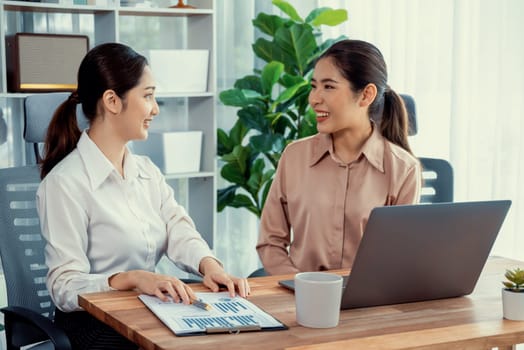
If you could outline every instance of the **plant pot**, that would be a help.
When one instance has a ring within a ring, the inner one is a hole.
[[[504,318],[509,320],[524,321],[524,291],[519,292],[515,292],[507,289],[502,289],[503,314]]]

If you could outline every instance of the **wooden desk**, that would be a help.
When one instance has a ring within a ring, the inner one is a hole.
[[[502,319],[501,283],[505,269],[517,266],[524,267],[524,263],[501,258],[492,257],[488,261],[473,293],[469,296],[442,300],[348,310],[341,311],[339,327],[327,329],[312,329],[298,326],[295,319],[294,294],[276,285],[283,276],[262,277],[250,279],[252,294],[249,299],[290,327],[287,331],[241,333],[236,335],[223,334],[185,337],[177,337],[156,318],[137,298],[137,292],[110,292],[81,295],[79,301],[81,306],[96,317],[111,326],[146,350],[173,349],[291,349],[296,350],[327,349],[488,349],[495,347],[502,349],[512,349],[511,344],[524,343],[524,323]],[[198,291],[207,290],[201,285],[195,285],[194,289]]]

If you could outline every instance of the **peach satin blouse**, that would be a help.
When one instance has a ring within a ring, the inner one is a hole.
[[[261,218],[260,233],[257,250],[267,272],[271,274],[295,273],[301,271],[316,271],[351,267],[371,210],[376,206],[409,204],[418,203],[421,185],[421,167],[417,159],[400,147],[387,141],[375,127],[372,135],[363,146],[361,154],[356,160],[348,164],[341,163],[334,155],[331,134],[319,134],[293,142],[285,149],[280,160],[274,181],[267,198]]]

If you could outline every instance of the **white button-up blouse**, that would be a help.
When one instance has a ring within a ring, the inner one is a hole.
[[[43,235],[47,242],[45,252],[48,268],[47,287],[56,306],[64,312],[80,310],[77,299],[78,295],[84,293],[111,290],[107,279],[115,273],[137,269],[152,271],[164,253],[182,269],[198,274],[199,264],[202,258],[213,255],[207,244],[196,230],[193,222],[183,207],[176,202],[172,190],[157,167],[146,157],[134,155],[127,150],[124,162],[124,179],[87,134],[83,132],[75,150],[54,167],[41,183],[37,193],[37,208]]]

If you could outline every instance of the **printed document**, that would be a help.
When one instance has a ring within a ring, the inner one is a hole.
[[[181,303],[177,303],[171,300],[165,302],[156,297],[143,294],[139,296],[140,300],[169,328],[177,335],[190,335],[195,334],[228,332],[231,333],[247,330],[274,330],[287,329],[286,326],[248,300],[238,296],[231,298],[228,292],[221,292],[217,293],[209,292],[203,292],[201,293],[195,293],[199,300],[211,306],[209,310],[205,310],[194,305],[188,305]]]

